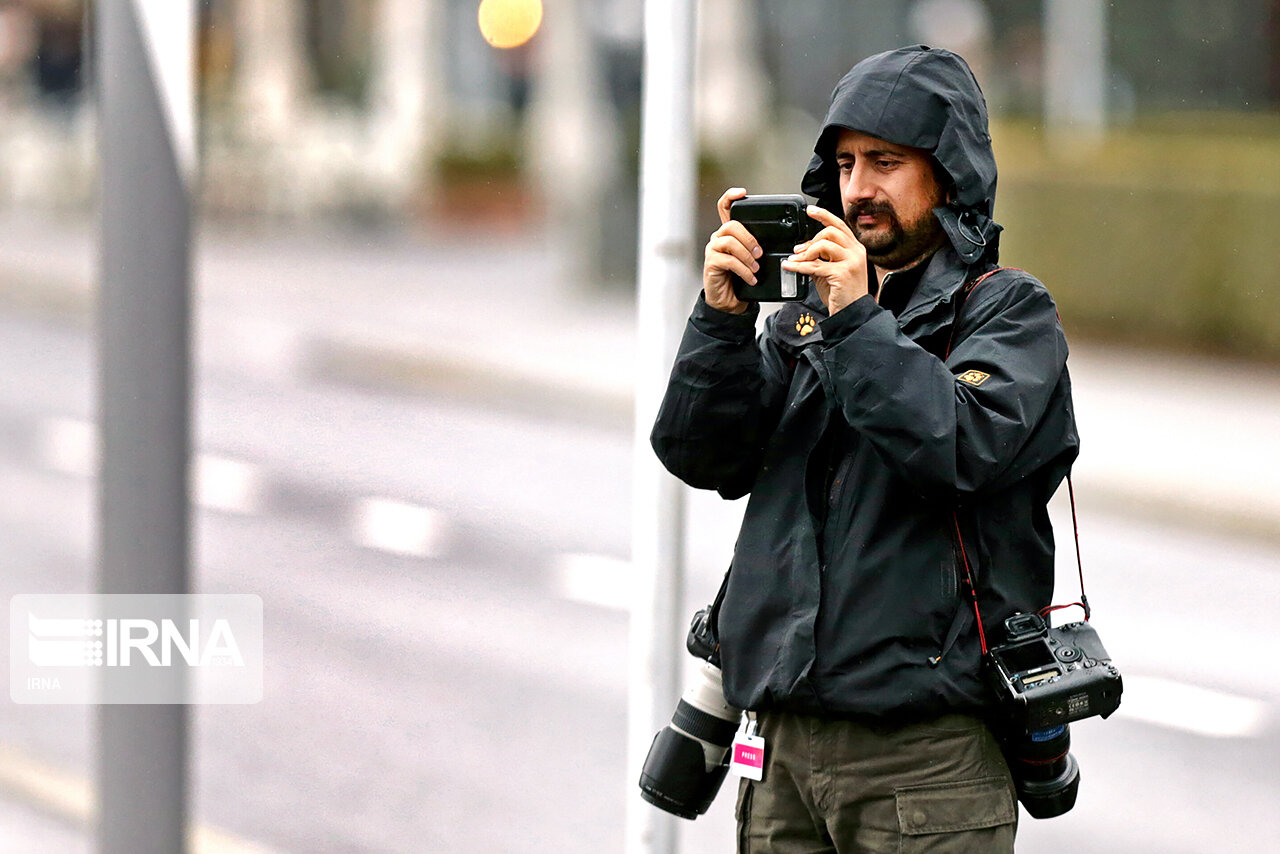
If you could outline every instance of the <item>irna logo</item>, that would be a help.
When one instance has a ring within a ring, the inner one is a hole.
[[[262,655],[262,602],[258,596],[235,594],[148,594],[56,595],[34,594],[15,596],[11,601],[11,698],[18,702],[118,702],[143,703],[206,702],[257,702],[261,697]],[[179,679],[182,670],[191,676]]]
[[[131,618],[85,619],[44,619],[28,614],[28,656],[33,664],[43,667],[92,666],[125,667],[141,664],[157,667],[168,667],[178,660],[190,667],[216,665],[243,667],[245,663],[229,621],[223,618],[203,621],[197,618],[188,620]]]

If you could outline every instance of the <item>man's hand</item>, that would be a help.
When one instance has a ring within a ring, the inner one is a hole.
[[[808,215],[823,225],[823,229],[811,240],[795,247],[795,254],[781,264],[783,269],[811,276],[829,314],[833,315],[856,300],[868,294],[866,249],[858,242],[848,224],[825,209],[810,204],[807,209]]]
[[[755,273],[760,268],[757,259],[763,254],[760,245],[741,223],[730,219],[729,208],[731,202],[746,195],[745,188],[730,188],[718,199],[717,208],[722,225],[712,235],[705,249],[703,280],[705,300],[709,306],[733,314],[744,314],[749,306],[734,294],[730,273],[736,274],[752,286],[756,283]]]

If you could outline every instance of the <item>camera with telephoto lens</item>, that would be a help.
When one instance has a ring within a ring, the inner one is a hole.
[[[997,729],[1022,805],[1034,818],[1049,818],[1065,813],[1074,806],[1079,784],[1079,766],[1071,752],[1068,723],[1093,716],[1108,717],[1121,704],[1122,680],[1094,629],[1085,621],[1049,628],[1038,614],[1018,614],[1005,620],[1008,641],[989,650],[984,665],[987,680],[998,696],[1001,720]]]
[[[729,752],[743,712],[727,704],[724,698],[716,644],[709,609],[702,609],[694,616],[687,641],[688,651],[705,662],[677,705],[671,723],[656,734],[643,766],[639,783],[642,797],[651,804],[682,818],[693,819],[706,812],[725,778],[729,765]]]

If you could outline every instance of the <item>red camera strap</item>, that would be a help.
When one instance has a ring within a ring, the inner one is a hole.
[[[1091,619],[1091,611],[1085,591],[1082,562],[1079,541],[1079,530],[1073,486],[1069,472],[1066,478],[1068,486],[1072,516],[1074,543],[1077,562],[1079,584],[1081,593],[1080,601],[1061,605],[1052,605],[1041,610],[1040,617],[1046,617],[1052,612],[1078,606],[1083,609],[1085,622]]]
[[[1069,471],[1066,477],[1071,507],[1075,550],[1081,594],[1080,601],[1061,605],[1051,605],[1038,611],[1042,619],[1056,611],[1077,606],[1081,607],[1087,622],[1091,616],[1091,610],[1085,593],[1082,560],[1080,551],[1078,519],[1071,477]],[[982,653],[986,656],[988,648],[971,565],[968,558],[957,511],[953,511],[953,522],[956,539],[964,569],[966,582],[974,610]],[[949,358],[965,300],[980,283],[996,273],[1005,270],[1016,270],[1017,268],[998,267],[982,275],[964,287],[960,295],[960,300],[947,349],[945,358]]]
[[[1080,601],[1061,605],[1052,605],[1042,609],[1038,613],[1043,618],[1056,611],[1078,606],[1083,609],[1085,622],[1091,619],[1091,611],[1085,591],[1082,561],[1080,549],[1078,520],[1071,477],[1068,472],[1067,480],[1072,516],[1075,553],[1081,594]],[[989,651],[986,639],[972,570],[963,538],[959,521],[958,511],[953,511],[953,523],[956,539],[964,569],[966,582],[975,614],[981,648],[984,655]]]

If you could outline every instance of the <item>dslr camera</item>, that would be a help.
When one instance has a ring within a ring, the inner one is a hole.
[[[1119,707],[1123,682],[1096,632],[1087,622],[1077,622],[1050,629],[1038,614],[1017,614],[1005,620],[1006,642],[988,650],[984,667],[987,681],[997,695],[1000,720],[996,728],[1022,804],[1034,818],[1050,818],[1065,813],[1074,806],[1079,784],[1079,766],[1071,752],[1068,723],[1093,716],[1108,717]]]
[[[642,769],[640,784],[642,798],[659,808],[685,819],[693,819],[706,812],[718,792],[729,768],[729,752],[743,712],[725,702],[710,608],[700,609],[694,616],[687,641],[690,653],[705,661],[693,683],[679,701],[671,722],[656,734]]]

